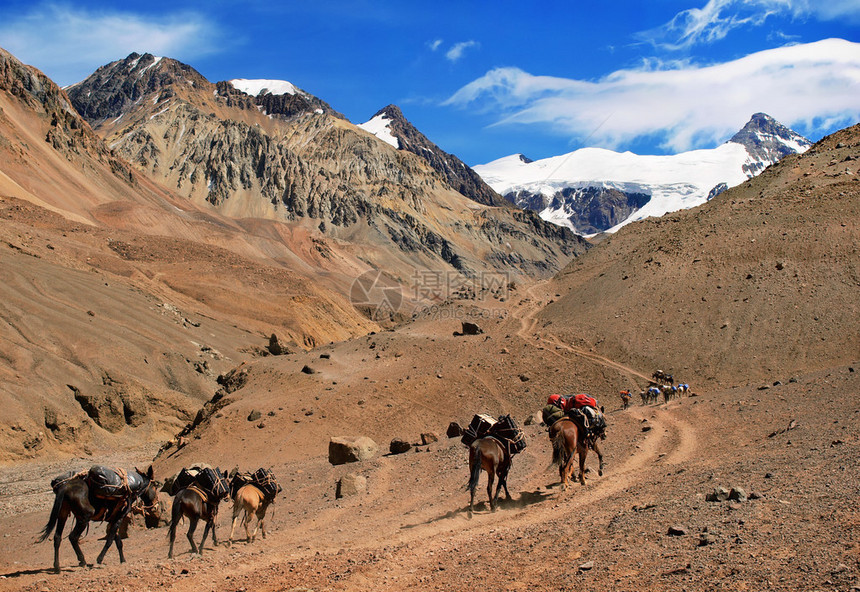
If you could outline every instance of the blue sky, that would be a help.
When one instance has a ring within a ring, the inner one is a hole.
[[[474,166],[519,151],[536,160],[591,145],[656,155],[713,146],[731,136],[754,112],[764,111],[813,140],[860,120],[860,0],[618,0],[567,2],[456,1],[418,2],[379,0],[301,2],[151,1],[134,5],[91,1],[42,2],[0,0],[0,46],[65,85],[81,80],[99,66],[137,51],[172,57],[191,65],[212,82],[234,78],[285,79],[323,99],[358,124],[389,103],[399,104],[406,117],[438,145]]]

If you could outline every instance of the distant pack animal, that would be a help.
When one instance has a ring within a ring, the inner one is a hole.
[[[222,474],[219,469],[204,469],[194,483],[178,491],[174,497],[169,532],[169,547],[168,558],[172,558],[173,554],[176,529],[183,517],[187,517],[189,521],[189,528],[186,535],[191,547],[192,553],[202,554],[208,533],[212,533],[213,545],[217,546],[217,538],[215,530],[215,520],[220,502],[229,496],[229,484],[226,470]],[[200,519],[206,523],[199,548],[194,542],[193,536]]]
[[[666,373],[661,370],[656,370],[652,375],[653,380],[656,382],[664,383],[669,385],[673,384],[673,375]]]
[[[630,390],[622,390],[619,394],[622,400],[622,408],[625,410],[629,408],[630,401],[632,396]]]
[[[664,385],[661,390],[663,396],[666,403],[674,396],[675,391],[675,387],[668,385]]]
[[[268,506],[274,502],[275,497],[281,490],[271,471],[263,468],[254,473],[239,474],[234,477],[231,483],[231,489],[233,502],[231,531],[228,543],[232,544],[236,526],[241,514],[248,544],[253,541],[258,527],[261,532],[262,538],[266,539],[265,517]],[[249,525],[253,516],[257,516],[257,524],[252,532],[249,531]]]
[[[488,436],[473,441],[469,449],[469,456],[470,478],[467,488],[470,492],[470,500],[468,514],[471,519],[472,516],[476,491],[482,470],[487,472],[488,476],[487,492],[491,511],[496,511],[500,490],[504,488],[507,498],[511,500],[506,481],[511,465],[511,456],[499,439]],[[498,483],[494,495],[492,489],[496,477],[498,477]]]
[[[96,465],[88,471],[77,474],[73,472],[55,478],[51,484],[55,494],[55,500],[48,522],[41,532],[38,542],[43,542],[54,530],[54,572],[60,573],[59,551],[64,527],[69,515],[75,515],[75,524],[68,538],[77,556],[80,567],[88,566],[79,544],[80,537],[88,527],[90,521],[108,522],[105,544],[96,561],[101,564],[110,546],[115,542],[121,563],[125,562],[122,539],[117,534],[120,523],[129,512],[134,502],[139,499],[143,501],[144,513],[158,514],[158,495],[153,479],[153,469],[151,465],[145,474],[137,469],[132,473]]]

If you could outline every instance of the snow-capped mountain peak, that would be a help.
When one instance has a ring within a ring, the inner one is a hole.
[[[665,156],[637,155],[630,152],[621,153],[599,148],[585,148],[563,155],[532,161],[517,153],[473,168],[495,190],[517,205],[537,211],[543,219],[568,227],[581,234],[612,232],[630,222],[700,205],[727,188],[737,185],[789,154],[804,152],[812,143],[764,113],[756,113],[744,127],[727,142],[713,149],[696,150]]]
[[[286,94],[293,95],[302,93],[299,89],[290,82],[282,80],[256,79],[234,79],[229,81],[234,88],[252,96],[256,96],[265,94],[282,95]]]
[[[757,175],[762,170],[789,154],[796,153],[801,153],[807,150],[812,144],[807,139],[786,127],[765,113],[755,113],[745,126],[728,141],[744,145],[751,158],[744,165],[744,172],[751,176]]]

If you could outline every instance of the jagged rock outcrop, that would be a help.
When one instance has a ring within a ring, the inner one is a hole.
[[[85,121],[77,114],[67,94],[37,69],[23,64],[0,47],[0,92],[5,92],[23,102],[27,107],[50,123],[44,140],[70,161],[82,155],[108,165],[113,173],[127,183],[133,183],[134,179],[127,164],[113,155]]]
[[[509,193],[505,197],[513,203],[532,211],[540,212],[548,209],[567,219],[582,234],[593,234],[601,232],[620,223],[646,204],[651,198],[649,194],[633,191],[624,191],[617,188],[596,186],[566,187],[550,197],[524,189]]]
[[[398,149],[408,151],[426,160],[434,170],[438,172],[454,190],[479,203],[496,206],[506,206],[510,204],[484,182],[479,175],[457,157],[444,151],[432,142],[406,119],[397,105],[389,105],[376,113],[370,121],[377,120],[385,126],[393,137],[398,140]]]

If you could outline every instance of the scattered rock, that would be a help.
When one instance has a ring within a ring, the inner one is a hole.
[[[518,377],[522,382],[526,382],[530,380],[530,376],[528,374],[522,373],[524,374],[519,374]]]
[[[330,359],[331,357],[332,356],[328,353],[321,353],[319,357],[321,358],[319,359]]]
[[[742,502],[748,500],[748,495],[744,489],[737,487],[733,487],[729,494],[729,500]]]
[[[247,418],[248,421],[251,422],[259,420],[262,416],[261,412],[255,409],[250,412],[250,413]]]
[[[730,491],[722,487],[714,489],[711,493],[707,494],[705,500],[711,502],[720,502],[729,500]]]
[[[463,428],[456,422],[450,422],[445,435],[449,438],[461,437],[463,433]]]
[[[336,491],[336,498],[339,499],[347,496],[356,495],[367,491],[367,480],[365,476],[354,474],[349,474],[344,476],[338,481]]]
[[[404,440],[400,438],[394,438],[390,443],[389,450],[391,454],[401,454],[407,452],[411,450],[412,446],[409,442]]]
[[[715,537],[711,534],[706,532],[700,534],[698,546],[705,546],[715,543]]]
[[[579,571],[588,571],[594,568],[594,561],[589,561],[587,562],[582,564],[578,566]]]
[[[687,531],[685,527],[681,526],[669,526],[667,533],[670,536],[683,536],[687,535]]]
[[[647,432],[651,430],[652,428],[652,426],[648,425],[643,425],[641,429],[642,432]]]
[[[483,333],[483,330],[476,324],[471,322],[463,321],[462,324],[461,335],[478,335]]]
[[[304,365],[301,370],[301,372],[306,374],[311,375],[316,373],[316,371],[308,365]]]
[[[767,390],[771,387],[768,385],[762,385],[758,387],[758,390]]]
[[[376,455],[378,451],[378,445],[371,439],[363,436],[355,438],[345,437],[331,437],[329,445],[329,462],[334,465],[338,465],[370,459]]]
[[[428,432],[426,433],[421,433],[420,438],[421,436],[421,441],[423,445],[427,445],[434,442],[438,442],[438,436],[434,433]]]

